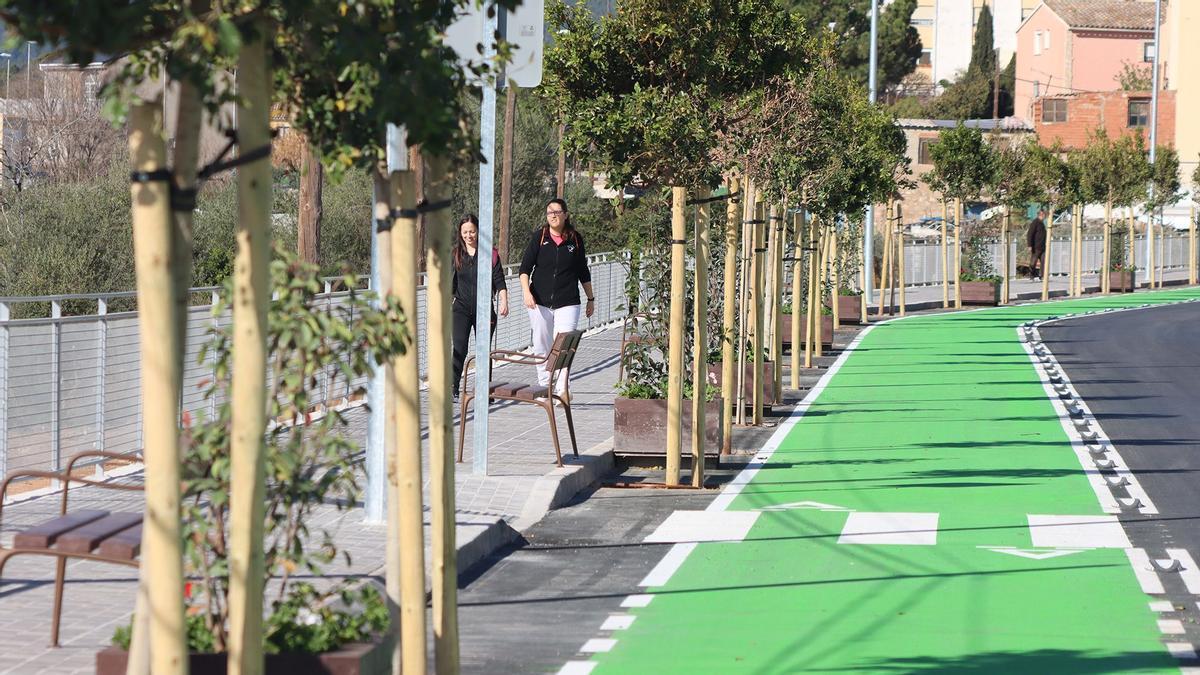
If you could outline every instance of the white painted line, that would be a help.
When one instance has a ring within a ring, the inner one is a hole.
[[[1182,623],[1180,620],[1172,619],[1161,619],[1157,621],[1159,630],[1164,634],[1171,635],[1180,635],[1186,632]]]
[[[1164,613],[1175,612],[1176,610],[1172,602],[1168,601],[1155,601],[1148,603],[1152,612]]]
[[[1042,560],[1069,555],[1086,551],[1092,549],[1055,549],[1043,550],[1021,549],[1009,546],[979,546],[978,548],[989,550],[999,553],[1003,553],[1035,560]]]
[[[1148,555],[1144,549],[1136,548],[1126,549],[1126,554],[1135,575],[1144,593],[1153,595],[1164,594],[1165,590],[1156,572],[1154,572]]]
[[[1186,549],[1166,549],[1166,553],[1174,560],[1181,564],[1182,568],[1178,573],[1189,593],[1196,595],[1200,595],[1200,572],[1195,561]]]
[[[615,645],[618,640],[606,638],[591,638],[581,647],[580,651],[584,653],[602,653],[610,651]]]
[[[685,511],[680,510],[672,513],[650,534],[643,539],[644,543],[668,543],[732,541],[736,542],[743,541],[761,514],[757,511],[730,511],[720,512],[698,511]]]
[[[569,661],[558,671],[558,675],[589,675],[599,663],[591,661]]]
[[[601,626],[600,630],[611,631],[628,629],[632,624],[637,616],[626,614],[619,614],[617,615],[610,615]]]
[[[796,510],[802,510],[841,511],[853,511],[854,509],[813,501],[801,501],[784,504],[762,507],[755,510],[765,512],[770,512]]]
[[[639,608],[648,606],[654,598],[654,596],[649,594],[634,594],[626,597],[621,603],[621,607],[626,608]]]
[[[1182,642],[1169,642],[1164,644],[1171,655],[1178,659],[1196,659],[1197,655],[1194,648],[1190,643]]]
[[[639,584],[643,587],[652,587],[665,585],[674,573],[683,563],[696,545],[695,543],[676,543],[663,558]]]
[[[936,545],[938,513],[872,512],[850,512],[838,541],[839,544],[902,545]]]
[[[1131,548],[1130,543],[1116,516],[1031,515],[1027,516],[1033,546],[1043,548]]]

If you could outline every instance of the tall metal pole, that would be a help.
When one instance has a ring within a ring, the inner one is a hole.
[[[1150,132],[1150,141],[1149,160],[1152,166],[1156,160],[1157,132],[1157,119],[1159,91],[1161,10],[1161,0],[1156,0],[1154,46]],[[1148,214],[1147,221],[1147,228],[1145,262],[1145,267],[1150,273],[1148,288],[1153,288],[1153,277],[1154,271],[1151,266],[1153,258],[1150,233],[1157,213]],[[1154,201],[1154,184],[1151,180],[1149,191],[1150,202]]]
[[[475,475],[487,475],[489,385],[490,381],[490,337],[494,207],[494,189],[496,102],[496,82],[484,80],[481,112],[481,140],[480,151],[484,161],[480,163],[477,255],[475,338],[476,354],[475,389],[473,431],[473,459],[472,470]],[[495,54],[495,35],[498,29],[498,13],[501,9],[497,7],[483,23],[484,61],[492,59]]]
[[[869,305],[874,286],[873,269],[873,238],[875,215],[874,203],[867,206],[866,224],[863,229],[863,245],[864,285],[863,292]],[[876,0],[871,0],[870,23],[869,82],[869,101],[873,104],[877,101],[877,97],[878,5]],[[880,301],[881,306],[883,301],[881,296]]]
[[[26,81],[26,98],[32,98],[31,93],[31,83],[30,79],[31,69],[31,50],[34,43],[33,41],[27,42],[27,58]]]

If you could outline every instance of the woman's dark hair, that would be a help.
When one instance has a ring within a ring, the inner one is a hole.
[[[556,205],[562,208],[562,210],[568,214],[565,219],[564,228],[564,239],[571,241],[573,243],[577,243],[578,237],[576,230],[571,222],[567,203],[561,198],[553,198],[547,202],[545,206],[548,207],[552,205]],[[544,242],[549,235],[550,231],[549,224],[543,224],[541,240]]]
[[[461,232],[462,225],[468,223],[473,224],[478,232],[479,226],[477,215],[468,213],[464,215],[459,219],[452,251],[452,258],[455,269],[461,269],[463,260],[468,256]]]

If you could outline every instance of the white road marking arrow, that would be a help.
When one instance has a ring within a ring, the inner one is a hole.
[[[999,546],[979,546],[981,548],[999,553],[1004,553],[1016,556],[1037,560],[1041,560],[1064,556],[1089,550],[1091,549],[1020,549],[1015,547]]]
[[[813,501],[803,501],[764,507],[755,510],[762,511],[772,511],[770,512],[804,509],[810,509],[826,511],[844,511],[842,512],[854,511],[854,509]]]

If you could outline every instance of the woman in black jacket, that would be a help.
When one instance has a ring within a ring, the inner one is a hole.
[[[533,232],[531,240],[524,253],[519,270],[524,302],[529,311],[534,354],[544,356],[549,352],[556,334],[577,329],[581,307],[590,318],[594,311],[594,296],[583,239],[571,224],[565,200],[552,198],[546,205],[546,224]],[[550,387],[550,376],[547,370],[538,368],[539,384]],[[566,395],[566,381],[560,380],[554,384],[555,392],[561,396]],[[581,305],[580,285],[586,296],[586,306]]]
[[[458,234],[452,252],[454,273],[452,279],[453,311],[453,396],[458,399],[461,377],[471,332],[475,325],[476,316],[478,219],[474,214],[468,214],[461,219]],[[492,263],[492,295],[499,295],[499,316],[508,316],[508,297],[503,270],[497,252],[493,250]],[[491,333],[494,334],[497,322],[497,309],[493,308],[491,314]]]

